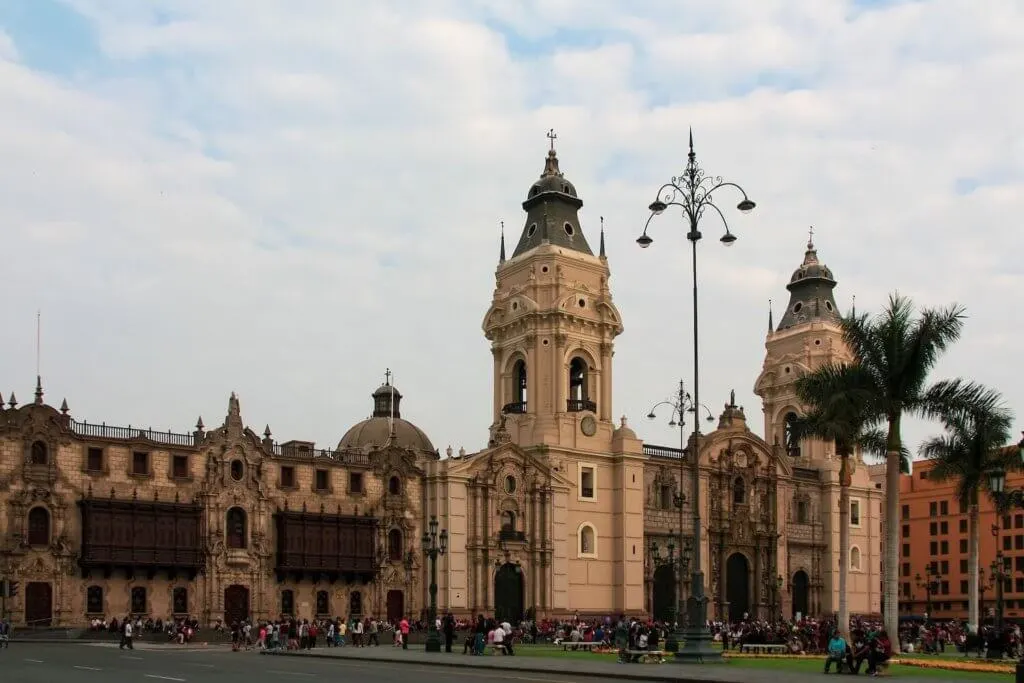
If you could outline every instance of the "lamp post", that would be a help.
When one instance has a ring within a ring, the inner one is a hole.
[[[925,577],[920,574],[916,574],[915,578],[915,582],[918,588],[923,588],[926,593],[926,611],[925,616],[926,622],[931,620],[932,610],[932,596],[938,593],[940,579],[941,577],[930,564],[926,566]]]
[[[437,628],[437,563],[438,557],[446,553],[448,542],[448,532],[445,528],[438,533],[438,521],[436,516],[431,516],[427,531],[422,535],[422,544],[424,555],[430,560],[430,575],[429,596],[430,600],[429,613],[428,633],[425,648],[426,652],[441,652],[440,634]]]
[[[719,190],[729,187],[739,191],[743,196],[736,208],[745,213],[754,209],[755,205],[740,186],[716,176],[708,176],[698,164],[694,150],[692,128],[689,135],[689,149],[686,167],[681,174],[659,188],[655,199],[649,206],[651,214],[637,243],[644,249],[654,243],[647,231],[654,217],[675,206],[681,210],[688,229],[686,237],[692,246],[693,355],[693,403],[699,406],[699,341],[697,243],[703,238],[698,226],[706,210],[719,214],[726,230],[720,240],[726,246],[732,245],[737,239],[730,229],[722,211],[714,202]],[[694,445],[692,455],[694,463],[693,491],[690,502],[693,516],[693,560],[690,597],[687,602],[688,622],[684,647],[676,653],[675,661],[721,661],[721,652],[711,647],[712,636],[707,627],[707,604],[702,563],[698,453],[700,440],[699,422],[695,421],[693,437]]]
[[[782,604],[782,591],[784,580],[781,575],[777,575],[775,583],[774,600],[773,608],[775,612],[775,615],[773,621],[778,622],[781,618],[783,609]]]
[[[684,508],[685,497],[682,491],[686,449],[685,429],[687,411],[696,414],[697,408],[703,408],[707,413],[706,420],[713,423],[714,417],[706,406],[696,404],[692,397],[685,389],[684,381],[680,380],[676,394],[672,399],[656,403],[648,413],[647,418],[652,420],[657,418],[656,411],[663,406],[671,407],[670,427],[678,427],[680,436],[679,455],[679,485],[673,493],[673,503],[678,513],[679,530],[678,543],[681,552],[685,544],[683,529],[684,523]],[[682,588],[684,581],[683,564],[681,561],[675,565],[676,573],[676,587],[674,604],[671,611],[672,617],[671,629],[666,638],[665,651],[678,652],[678,644],[683,635],[679,630],[680,615],[684,613],[684,606],[682,602]],[[694,471],[694,481],[699,481],[699,472],[697,466],[697,459],[693,457]],[[675,545],[670,543],[670,554]],[[699,510],[695,518],[699,523]],[[699,538],[699,534],[695,534],[695,543]],[[699,495],[694,484],[695,496]]]
[[[1000,515],[1004,514],[1012,508],[1024,509],[1024,490],[1018,489],[1005,491],[1006,471],[1000,467],[996,467],[989,474],[989,489],[993,500]],[[992,579],[995,583],[997,596],[996,619],[997,642],[1000,649],[999,658],[1002,654],[1001,649],[1004,641],[1003,626],[1003,595],[1004,583],[1010,573],[1006,571],[1001,549],[997,550],[996,561],[992,566]],[[1016,683],[1024,683],[1024,656],[1016,664]],[[1017,445],[1017,455],[1019,465],[1024,466],[1024,437]],[[998,536],[999,529],[997,523],[993,527],[993,535]]]

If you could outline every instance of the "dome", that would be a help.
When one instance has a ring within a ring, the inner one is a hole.
[[[541,177],[529,189],[527,200],[544,193],[554,192],[578,198],[576,189],[572,183],[566,179],[560,170],[556,153],[553,149],[549,151]]]
[[[805,280],[815,279],[826,280],[834,282],[834,277],[832,271],[818,260],[816,249],[812,241],[809,240],[803,263],[793,272],[790,281],[790,285]]]
[[[349,449],[358,449],[368,446],[381,447],[391,443],[399,447],[410,448],[433,453],[435,449],[431,442],[424,432],[410,422],[401,418],[400,407],[402,395],[390,382],[390,372],[388,372],[386,382],[373,392],[374,408],[371,417],[356,424],[347,431],[338,443],[338,450]]]

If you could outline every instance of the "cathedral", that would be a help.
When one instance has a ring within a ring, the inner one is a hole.
[[[476,453],[438,453],[425,433],[403,416],[402,396],[388,375],[372,395],[372,413],[325,450],[303,440],[277,442],[268,427],[260,433],[245,425],[239,398],[232,393],[221,425],[208,429],[200,418],[192,431],[173,432],[77,421],[66,403],[48,404],[38,377],[33,401],[21,406],[13,394],[0,411],[0,576],[15,585],[3,607],[16,625],[67,626],[130,614],[163,619],[192,616],[204,624],[294,616],[302,618],[345,616],[422,617],[428,609],[431,566],[423,545],[444,539],[436,567],[437,607],[461,615],[483,612],[505,618],[632,614],[670,615],[677,598],[689,596],[694,513],[686,496],[696,475],[701,487],[702,551],[711,619],[831,614],[838,609],[840,465],[832,443],[795,442],[787,426],[802,409],[793,391],[796,378],[821,364],[846,358],[833,291],[837,283],[810,243],[788,286],[790,301],[777,327],[769,320],[763,369],[754,386],[764,413],[763,437],[755,433],[733,398],[724,403],[714,430],[690,440],[684,449],[645,444],[612,407],[614,345],[625,326],[612,297],[602,230],[596,255],[579,221],[580,198],[550,149],[540,176],[527,190],[523,231],[509,256],[502,238],[493,299],[481,325],[493,357],[493,407],[487,447]],[[882,489],[856,457],[850,491],[847,601],[851,614],[879,612]]]

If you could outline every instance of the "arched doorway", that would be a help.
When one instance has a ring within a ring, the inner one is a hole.
[[[32,627],[45,627],[51,625],[53,611],[52,588],[49,583],[39,582],[29,582],[25,589],[25,615],[26,625]]]
[[[525,610],[524,599],[523,575],[520,566],[510,563],[504,563],[496,573],[494,583],[495,617],[499,622],[506,621],[516,625],[522,618]]]
[[[792,608],[794,617],[798,613],[805,617],[808,616],[809,608],[809,577],[805,571],[799,570],[793,575],[792,582]]]
[[[388,590],[386,601],[387,617],[388,621],[392,623],[397,623],[401,620],[405,613],[404,598],[404,594],[402,590]]]
[[[735,553],[728,558],[726,565],[726,598],[729,604],[729,618],[730,622],[742,621],[745,614],[749,613],[750,598],[749,581],[749,564],[747,558],[741,553]]]
[[[652,616],[657,621],[668,622],[672,621],[672,610],[676,604],[676,584],[675,569],[673,565],[666,564],[658,567],[654,573],[652,596]]]
[[[225,624],[229,626],[234,623],[244,621],[249,618],[249,606],[250,596],[248,587],[238,585],[231,585],[226,588],[224,592],[224,614]]]

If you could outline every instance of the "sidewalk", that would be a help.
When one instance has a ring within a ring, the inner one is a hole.
[[[727,664],[679,664],[669,661],[662,664],[620,664],[611,656],[606,656],[608,661],[589,661],[573,658],[532,657],[528,655],[504,656],[498,655],[470,656],[459,653],[426,653],[422,646],[403,650],[388,645],[379,647],[356,648],[352,647],[334,648],[319,647],[309,651],[281,651],[267,656],[298,657],[422,665],[445,666],[455,668],[538,673],[623,680],[654,681],[661,683],[703,682],[718,683],[777,683],[783,675],[788,683],[812,683],[826,680],[826,675],[740,667]],[[934,678],[900,675],[900,683],[934,683]]]

